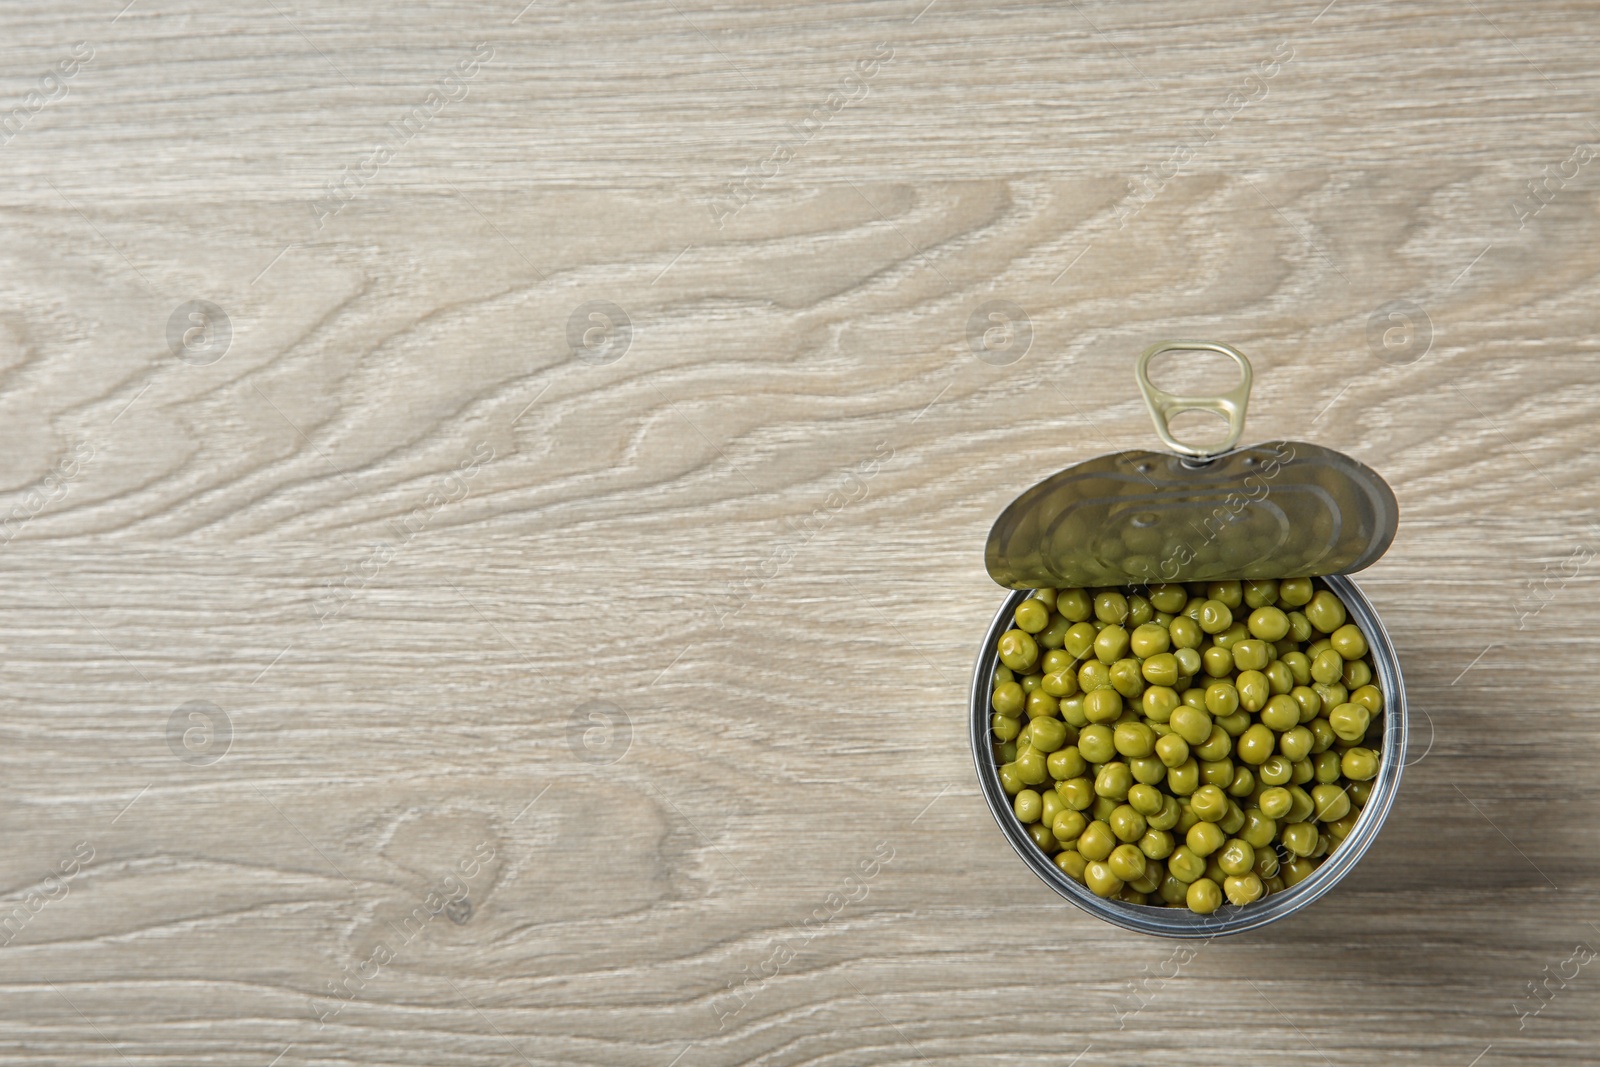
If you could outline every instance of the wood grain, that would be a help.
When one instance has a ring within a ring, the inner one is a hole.
[[[141,0],[132,5],[12,3],[0,15],[0,120],[19,107],[0,157],[0,561],[12,607],[0,650],[0,1059],[9,1064],[562,1064],[807,1067],[892,1063],[1584,1064],[1595,1058],[1600,971],[1563,962],[1600,939],[1596,727],[1600,223],[1588,4],[1013,5],[838,3],[802,8],[665,3],[268,6],[247,12]],[[1347,451],[1387,476],[1403,509],[1394,548],[1361,579],[1396,639],[1414,708],[1414,762],[1382,839],[1341,888],[1299,916],[1178,958],[1174,945],[1113,930],[1059,901],[1012,856],[978,794],[964,732],[964,685],[999,593],[981,567],[987,526],[1017,491],[1068,462],[1155,441],[1131,374],[1137,352],[1172,335],[1226,339],[1255,362],[1249,438],[1298,437]],[[181,360],[167,339],[174,310],[198,298],[225,311],[232,339],[214,363]],[[974,350],[994,300],[1022,309],[1026,352],[998,367]],[[82,40],[94,51],[69,79],[39,84]],[[1420,331],[1382,345],[1397,300]],[[598,302],[623,310],[628,328],[606,333]],[[493,57],[446,81],[482,42]]]

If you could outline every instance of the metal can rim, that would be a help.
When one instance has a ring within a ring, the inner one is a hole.
[[[999,636],[1011,627],[1012,612],[1033,591],[1020,589],[1007,595],[988,630],[974,670],[969,705],[969,735],[980,789],[1002,833],[1025,864],[1060,896],[1100,919],[1127,930],[1163,937],[1206,939],[1254,930],[1303,909],[1338,885],[1371,846],[1391,810],[1404,768],[1408,734],[1405,693],[1398,660],[1389,635],[1370,601],[1355,582],[1344,574],[1316,578],[1339,597],[1368,642],[1376,682],[1384,697],[1385,723],[1379,773],[1357,824],[1341,844],[1310,876],[1295,886],[1243,907],[1227,904],[1208,917],[1180,908],[1146,906],[1100,898],[1072,879],[1035,845],[1014,815],[1001,784],[990,741],[990,696]]]

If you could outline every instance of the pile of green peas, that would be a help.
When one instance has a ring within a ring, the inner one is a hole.
[[[1384,699],[1374,680],[1367,641],[1336,594],[1309,577],[1090,589],[1038,589],[1015,608],[1014,627],[1000,636],[991,698],[994,745],[1000,781],[1029,837],[1068,875],[1098,895],[1140,905],[1180,906],[1209,915],[1225,902],[1244,906],[1303,881],[1351,833],[1379,771]]]

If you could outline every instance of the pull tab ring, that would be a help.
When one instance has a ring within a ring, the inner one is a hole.
[[[1237,445],[1242,435],[1253,371],[1248,360],[1241,352],[1225,344],[1201,341],[1176,340],[1157,343],[1141,354],[1136,367],[1136,378],[1152,417],[1158,436],[1168,448],[1190,457],[1205,458],[1231,450]],[[1177,396],[1158,388],[1148,378],[1148,365],[1155,356],[1168,351],[1209,351],[1228,356],[1239,366],[1242,375],[1239,383],[1227,392],[1214,396]],[[1205,447],[1198,447],[1181,442],[1172,435],[1169,423],[1172,416],[1187,411],[1206,411],[1222,416],[1228,422],[1228,433],[1221,442]]]

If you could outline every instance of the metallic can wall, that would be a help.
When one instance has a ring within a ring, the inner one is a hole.
[[[1258,928],[1304,908],[1333,888],[1363,856],[1384,824],[1396,795],[1404,765],[1408,733],[1405,693],[1398,660],[1391,641],[1370,601],[1350,577],[1337,575],[1315,579],[1337,595],[1368,642],[1375,680],[1384,697],[1384,730],[1379,774],[1373,781],[1371,794],[1354,829],[1315,871],[1298,885],[1243,907],[1228,904],[1211,915],[1200,915],[1184,909],[1138,905],[1098,897],[1064,873],[1036,846],[1014,814],[1001,784],[991,742],[990,699],[999,636],[1010,628],[1014,610],[1032,591],[1020,590],[1008,595],[990,626],[976,665],[970,694],[969,732],[980,788],[1002,832],[1023,861],[1061,896],[1101,919],[1127,929],[1158,936],[1185,938],[1209,938]]]

